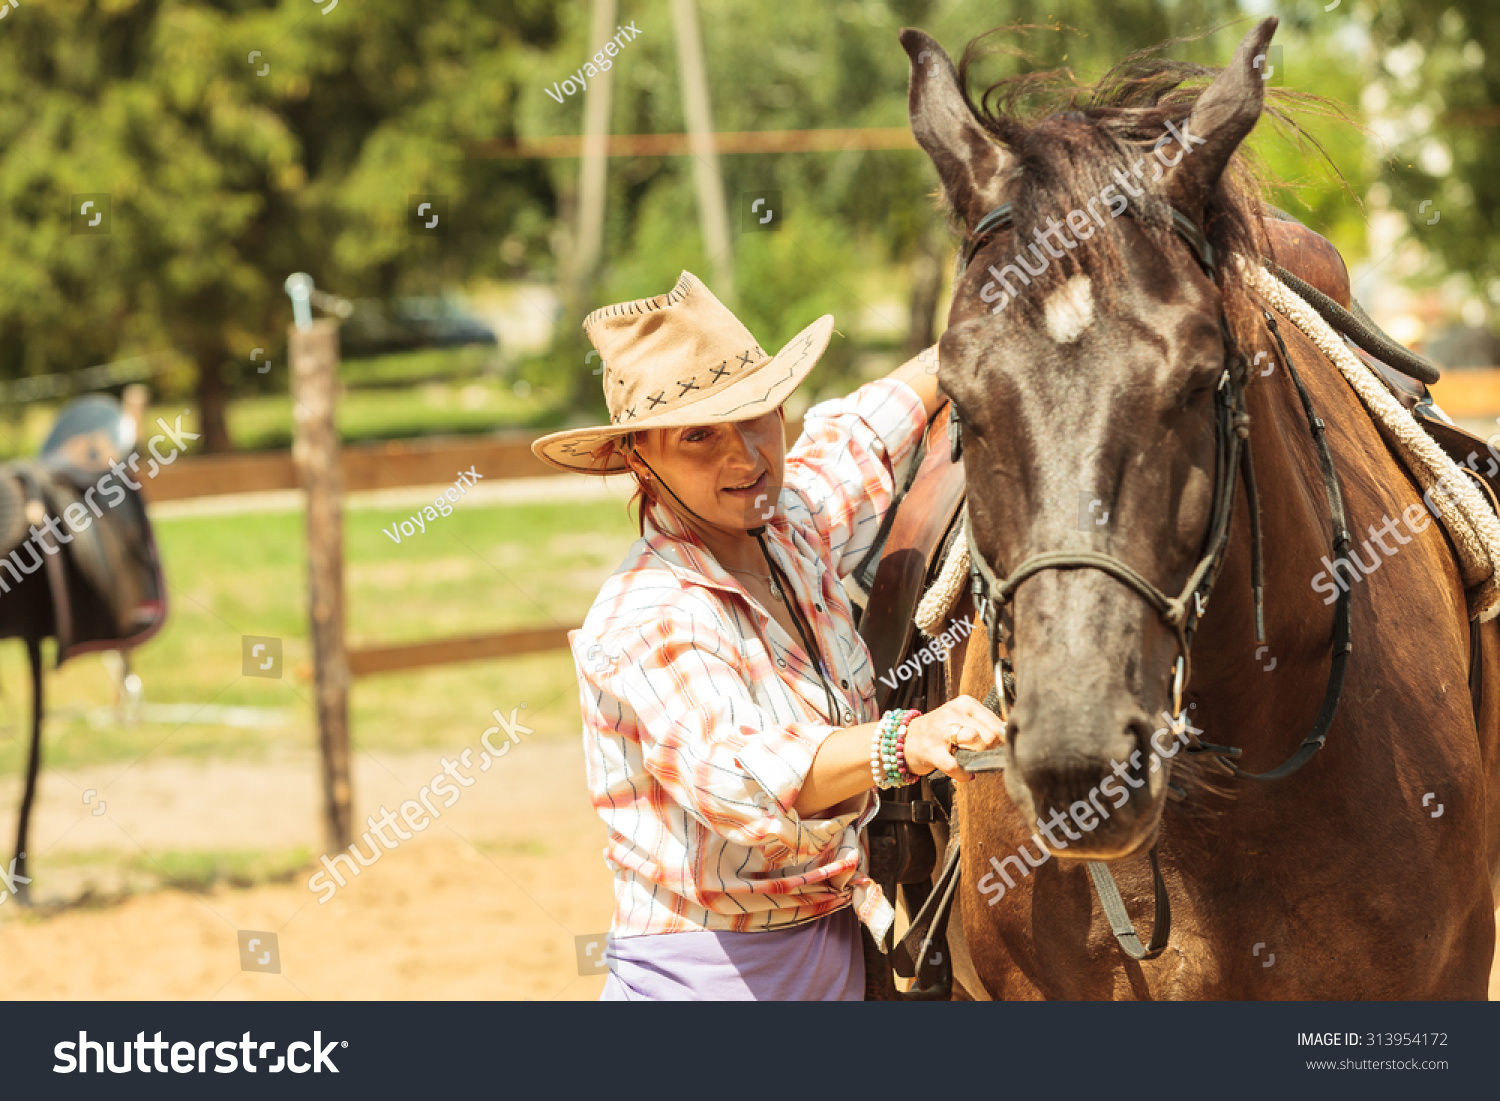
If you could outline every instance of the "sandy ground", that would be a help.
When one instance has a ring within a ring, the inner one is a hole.
[[[122,901],[29,913],[12,903],[0,905],[0,958],[6,961],[5,997],[13,999],[597,999],[604,981],[581,951],[607,930],[611,906],[609,877],[600,855],[604,830],[583,798],[581,749],[573,738],[524,740],[484,773],[469,768],[474,782],[444,814],[353,878],[324,905],[306,884],[311,868],[300,871],[295,881],[198,893],[167,889],[125,896]],[[110,853],[124,859],[182,849],[288,851],[302,844],[321,856],[315,759],[311,755],[251,764],[147,761],[118,776],[121,766],[45,773],[35,827],[34,890],[38,901],[115,893],[122,885],[110,880]],[[356,758],[357,820],[412,799],[442,766],[439,754],[362,754]],[[241,930],[276,933],[281,973],[242,970]],[[96,815],[98,796],[85,806],[81,794],[92,786],[106,792],[105,813]],[[1499,967],[1492,977],[1491,997],[1500,999]],[[0,821],[10,820],[14,807],[0,806]]]
[[[601,856],[604,828],[583,797],[581,748],[573,738],[523,741],[484,773],[469,769],[474,783],[434,821],[349,881],[326,905],[306,885],[309,868],[293,882],[203,893],[161,889],[97,907],[76,907],[48,914],[27,913],[12,902],[0,906],[0,957],[6,961],[5,997],[16,999],[597,999],[604,982],[600,975],[580,975],[576,938],[603,940],[612,907],[609,875]],[[189,848],[287,850],[302,844],[321,856],[315,759],[253,764],[144,762],[116,779],[121,767],[45,774],[35,828],[34,897],[75,897],[89,886],[108,895],[115,883],[79,880],[65,858],[116,849],[123,857]],[[438,753],[358,756],[354,774],[357,820],[413,798],[442,766]],[[275,932],[282,969],[280,975],[242,970],[239,930]],[[94,816],[80,792],[108,784],[105,814]],[[13,807],[4,806],[0,821],[12,820]]]

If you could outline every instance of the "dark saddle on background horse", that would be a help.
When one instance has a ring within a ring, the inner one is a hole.
[[[137,481],[123,462],[134,462],[135,424],[112,398],[93,396],[76,400],[62,410],[37,459],[0,465],[0,637],[25,639],[33,687],[30,749],[18,822],[15,860],[11,865],[18,903],[28,904],[27,836],[40,762],[44,703],[41,641],[48,636],[57,638],[57,665],[78,654],[101,650],[128,650],[158,631],[166,616],[165,587],[159,557]]]
[[[129,648],[147,639],[161,624],[165,615],[165,588],[158,555],[141,495],[129,484],[130,469],[112,470],[110,464],[126,459],[134,442],[135,428],[113,399],[94,396],[73,401],[62,412],[37,459],[0,465],[0,637],[57,638],[57,664],[78,654],[96,650]]]

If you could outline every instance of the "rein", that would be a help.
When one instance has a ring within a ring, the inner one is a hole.
[[[1001,579],[980,552],[965,518],[973,597],[987,633],[995,686],[984,702],[1008,723],[1012,692],[999,654],[1000,616],[1025,580],[1047,570],[1094,569],[1108,574],[1139,595],[1177,635],[1179,654],[1172,668],[1172,723],[1188,733],[1186,752],[1205,755],[1228,774],[1254,780],[1276,780],[1296,772],[1323,747],[1339,707],[1350,650],[1351,589],[1341,587],[1336,607],[1332,660],[1323,702],[1310,732],[1284,764],[1264,773],[1246,772],[1233,761],[1243,753],[1240,748],[1203,742],[1182,719],[1182,697],[1190,679],[1191,642],[1219,574],[1228,544],[1238,473],[1243,473],[1250,512],[1252,581],[1256,643],[1264,643],[1262,539],[1258,497],[1249,442],[1250,417],[1244,402],[1249,365],[1235,344],[1222,308],[1219,320],[1225,344],[1225,367],[1215,394],[1217,450],[1211,521],[1200,558],[1177,596],[1168,596],[1123,560],[1102,552],[1041,552],[1026,559]],[[1088,861],[1091,878],[1121,950],[1134,960],[1155,959],[1168,947],[1171,919],[1170,903],[1160,866],[1158,843],[1154,841],[1148,853],[1153,876],[1155,915],[1150,943],[1142,947],[1107,863]],[[1318,417],[1271,313],[1262,311],[1299,395],[1317,451],[1332,523],[1334,556],[1346,552],[1350,539],[1342,493],[1322,419]],[[1171,212],[1174,231],[1188,244],[1206,275],[1222,288],[1213,249],[1199,225],[1174,208]],[[925,958],[936,930],[944,925],[942,910],[953,891],[933,893],[901,945],[922,942],[916,960]],[[1010,202],[985,214],[964,245],[960,273],[991,235],[1015,224]],[[959,765],[972,772],[1004,769],[1007,753],[958,751]],[[961,430],[955,413],[950,421],[952,456],[956,463],[961,453]],[[1180,799],[1183,793],[1169,785],[1169,792]]]

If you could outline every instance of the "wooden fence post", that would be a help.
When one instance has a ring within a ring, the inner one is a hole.
[[[331,851],[351,845],[351,790],[348,724],[348,689],[350,678],[345,650],[340,449],[335,416],[339,357],[338,322],[319,318],[303,329],[288,330],[294,418],[293,460],[305,493],[308,546],[309,604],[315,692],[325,803],[325,824]]]

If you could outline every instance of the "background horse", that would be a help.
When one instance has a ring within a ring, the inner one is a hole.
[[[1074,555],[1075,561],[1028,574],[999,618],[1015,677],[1006,766],[957,789],[963,879],[949,936],[956,976],[971,996],[1001,998],[1484,998],[1490,970],[1500,876],[1500,647],[1496,624],[1471,623],[1458,567],[1439,524],[1389,541],[1375,533],[1422,509],[1422,496],[1334,365],[1282,317],[1283,356],[1235,265],[1266,256],[1262,203],[1237,151],[1265,106],[1259,68],[1277,21],[1267,18],[1245,38],[1230,65],[1205,88],[1180,87],[1208,69],[1132,59],[1071,108],[1028,124],[1008,109],[980,114],[938,43],[913,29],[901,34],[912,63],[909,118],[975,251],[954,288],[939,377],[961,424],[972,547],[998,579],[1041,553]],[[1211,601],[1196,630],[1182,714],[1203,742],[1241,747],[1240,768],[1264,773],[1290,758],[1314,723],[1330,677],[1336,613],[1324,557],[1333,553],[1330,502],[1310,421],[1287,361],[1288,354],[1327,433],[1356,552],[1381,557],[1361,580],[1347,581],[1352,646],[1339,708],[1324,747],[1299,770],[1273,782],[1225,776],[1161,738],[1183,639],[1136,584],[1075,556],[1111,557],[1166,595],[1181,591],[1205,550],[1216,497],[1217,401],[1233,352],[1270,351],[1276,369],[1250,373],[1244,395],[1263,522],[1265,647],[1256,646],[1249,502],[1240,480]],[[1173,913],[1171,941],[1161,956],[1138,963],[1121,952],[1091,889],[1083,858],[1110,862],[1135,922],[1149,922],[1154,884],[1145,853],[1156,843]],[[976,630],[964,658],[960,692],[983,698],[995,681],[986,637]],[[1469,688],[1472,629],[1482,631],[1482,702],[1476,714]],[[1217,262],[1217,284],[1187,241],[1202,226]],[[980,221],[1008,201],[1011,222]],[[1035,88],[1025,77],[990,92]]]

